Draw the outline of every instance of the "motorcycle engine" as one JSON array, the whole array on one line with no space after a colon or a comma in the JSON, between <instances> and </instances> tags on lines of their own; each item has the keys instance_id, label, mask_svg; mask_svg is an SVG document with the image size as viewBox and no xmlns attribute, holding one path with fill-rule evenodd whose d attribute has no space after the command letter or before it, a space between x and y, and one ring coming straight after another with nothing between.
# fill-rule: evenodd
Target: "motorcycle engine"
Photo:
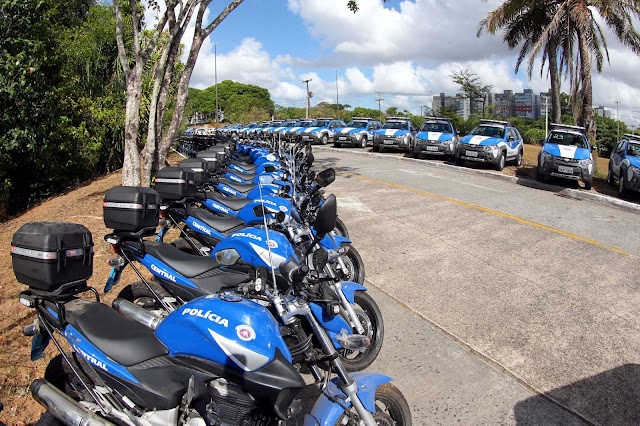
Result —
<instances>
[{"instance_id":1,"label":"motorcycle engine","mask_svg":"<svg viewBox=\"0 0 640 426\"><path fill-rule=\"evenodd\" d=\"M209 382L209 393L211 397L211 402L207 407L208 416L215 424L228 425L248 425L252 423L252 412L255 408L255 402L252 396L245 392L238 386L221 378Z\"/></svg>"}]
</instances>

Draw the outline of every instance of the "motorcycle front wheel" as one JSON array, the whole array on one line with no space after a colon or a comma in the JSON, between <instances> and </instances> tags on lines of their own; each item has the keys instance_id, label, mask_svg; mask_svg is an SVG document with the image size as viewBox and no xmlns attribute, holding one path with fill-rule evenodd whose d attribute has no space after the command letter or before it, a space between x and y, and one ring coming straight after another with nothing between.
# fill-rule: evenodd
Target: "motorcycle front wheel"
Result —
<instances>
[{"instance_id":1,"label":"motorcycle front wheel","mask_svg":"<svg viewBox=\"0 0 640 426\"><path fill-rule=\"evenodd\" d=\"M354 296L354 309L361 323L365 330L363 334L369 338L370 343L365 352L355 351L344 349L340 351L341 355L341 360L346 369L351 372L364 370L367 367L376 359L382 347L384 336L384 327L382 315L376 303L370 295L363 291L357 291Z\"/></svg>"},{"instance_id":2,"label":"motorcycle front wheel","mask_svg":"<svg viewBox=\"0 0 640 426\"><path fill-rule=\"evenodd\" d=\"M376 388L375 401L375 412L373 416L377 424L381 426L412 426L412 421L410 409L408 403L400 390L391 383L386 383ZM345 414L334 424L337 426L351 424L349 416Z\"/></svg>"},{"instance_id":3,"label":"motorcycle front wheel","mask_svg":"<svg viewBox=\"0 0 640 426\"><path fill-rule=\"evenodd\" d=\"M344 264L345 270L339 270L339 275L342 280L356 282L360 284L364 284L365 274L365 270L363 261L357 250L351 245L347 243L343 243L341 247L348 247L348 250L346 254L341 256L342 263Z\"/></svg>"},{"instance_id":4,"label":"motorcycle front wheel","mask_svg":"<svg viewBox=\"0 0 640 426\"><path fill-rule=\"evenodd\" d=\"M339 235L345 237L345 238L349 238L349 233L347 228L343 221L338 217L336 219L336 224L333 231Z\"/></svg>"}]
</instances>

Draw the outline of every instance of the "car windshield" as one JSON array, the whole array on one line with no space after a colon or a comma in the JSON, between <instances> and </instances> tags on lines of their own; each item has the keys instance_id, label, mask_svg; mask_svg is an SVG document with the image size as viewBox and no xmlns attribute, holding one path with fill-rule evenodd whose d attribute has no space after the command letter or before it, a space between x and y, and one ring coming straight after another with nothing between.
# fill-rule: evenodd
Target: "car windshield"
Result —
<instances>
[{"instance_id":1,"label":"car windshield","mask_svg":"<svg viewBox=\"0 0 640 426\"><path fill-rule=\"evenodd\" d=\"M407 122L401 121L388 121L381 127L384 129L405 129L409 126L407 126Z\"/></svg>"},{"instance_id":2,"label":"car windshield","mask_svg":"<svg viewBox=\"0 0 640 426\"><path fill-rule=\"evenodd\" d=\"M502 138L504 135L504 128L495 126L479 125L473 129L470 133L472 135L482 136L486 136L496 138Z\"/></svg>"},{"instance_id":3,"label":"car windshield","mask_svg":"<svg viewBox=\"0 0 640 426\"><path fill-rule=\"evenodd\" d=\"M310 127L314 125L314 122L310 121L303 121L299 123L299 127Z\"/></svg>"},{"instance_id":4,"label":"car windshield","mask_svg":"<svg viewBox=\"0 0 640 426\"><path fill-rule=\"evenodd\" d=\"M325 127L328 125L329 121L327 120L318 120L314 122L313 122L311 126L316 127Z\"/></svg>"},{"instance_id":5,"label":"car windshield","mask_svg":"<svg viewBox=\"0 0 640 426\"><path fill-rule=\"evenodd\" d=\"M585 138L581 135L573 133L555 132L551 132L548 142L561 145L574 146L581 148L587 148L587 143Z\"/></svg>"},{"instance_id":6,"label":"car windshield","mask_svg":"<svg viewBox=\"0 0 640 426\"><path fill-rule=\"evenodd\" d=\"M421 128L421 131L434 132L448 133L452 133L451 127L448 123L432 122L425 122Z\"/></svg>"},{"instance_id":7,"label":"car windshield","mask_svg":"<svg viewBox=\"0 0 640 426\"><path fill-rule=\"evenodd\" d=\"M628 145L627 151L627 155L640 157L640 143L631 143L631 141Z\"/></svg>"},{"instance_id":8,"label":"car windshield","mask_svg":"<svg viewBox=\"0 0 640 426\"><path fill-rule=\"evenodd\" d=\"M347 122L347 127L361 128L365 128L367 126L367 122L365 121L352 121L348 123Z\"/></svg>"}]
</instances>

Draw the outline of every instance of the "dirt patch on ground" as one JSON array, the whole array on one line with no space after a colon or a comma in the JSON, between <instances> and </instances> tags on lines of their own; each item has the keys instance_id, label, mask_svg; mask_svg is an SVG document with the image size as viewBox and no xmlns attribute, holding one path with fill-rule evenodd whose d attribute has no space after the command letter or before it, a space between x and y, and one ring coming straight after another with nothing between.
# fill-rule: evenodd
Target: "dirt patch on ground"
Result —
<instances>
[{"instance_id":1,"label":"dirt patch on ground","mask_svg":"<svg viewBox=\"0 0 640 426\"><path fill-rule=\"evenodd\" d=\"M102 290L109 274L108 260L113 254L110 245L104 241L104 236L110 231L103 225L102 202L104 194L108 189L121 184L121 172L115 172L85 186L63 195L50 199L20 216L0 225L0 310L3 314L0 318L0 400L4 405L4 409L0 414L0 421L12 426L19 426L31 424L38 420L44 409L31 397L29 389L32 380L42 377L49 360L58 353L53 344L47 348L44 358L33 363L30 359L31 340L22 334L23 327L33 322L35 315L34 311L21 305L18 300L18 294L27 288L16 282L12 269L10 250L12 236L24 223L36 221L58 221L79 223L85 225L92 233L95 245L94 272L88 283L99 291L103 302L110 303L124 285L136 280L133 271L125 271L121 284L105 297ZM181 160L177 155L170 157L170 162L175 163Z\"/></svg>"}]
</instances>

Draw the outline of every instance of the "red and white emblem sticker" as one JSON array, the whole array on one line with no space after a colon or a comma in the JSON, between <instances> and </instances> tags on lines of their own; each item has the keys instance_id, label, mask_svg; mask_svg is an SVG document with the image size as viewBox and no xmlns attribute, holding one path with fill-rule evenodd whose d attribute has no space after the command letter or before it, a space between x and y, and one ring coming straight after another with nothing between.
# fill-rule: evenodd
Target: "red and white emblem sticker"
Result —
<instances>
[{"instance_id":1,"label":"red and white emblem sticker","mask_svg":"<svg viewBox=\"0 0 640 426\"><path fill-rule=\"evenodd\" d=\"M269 247L273 249L278 248L278 246L277 242L273 240L270 240L268 241Z\"/></svg>"},{"instance_id":2,"label":"red and white emblem sticker","mask_svg":"<svg viewBox=\"0 0 640 426\"><path fill-rule=\"evenodd\" d=\"M244 341L248 341L256 339L256 334L253 328L247 325L240 325L236 327L237 337Z\"/></svg>"}]
</instances>

